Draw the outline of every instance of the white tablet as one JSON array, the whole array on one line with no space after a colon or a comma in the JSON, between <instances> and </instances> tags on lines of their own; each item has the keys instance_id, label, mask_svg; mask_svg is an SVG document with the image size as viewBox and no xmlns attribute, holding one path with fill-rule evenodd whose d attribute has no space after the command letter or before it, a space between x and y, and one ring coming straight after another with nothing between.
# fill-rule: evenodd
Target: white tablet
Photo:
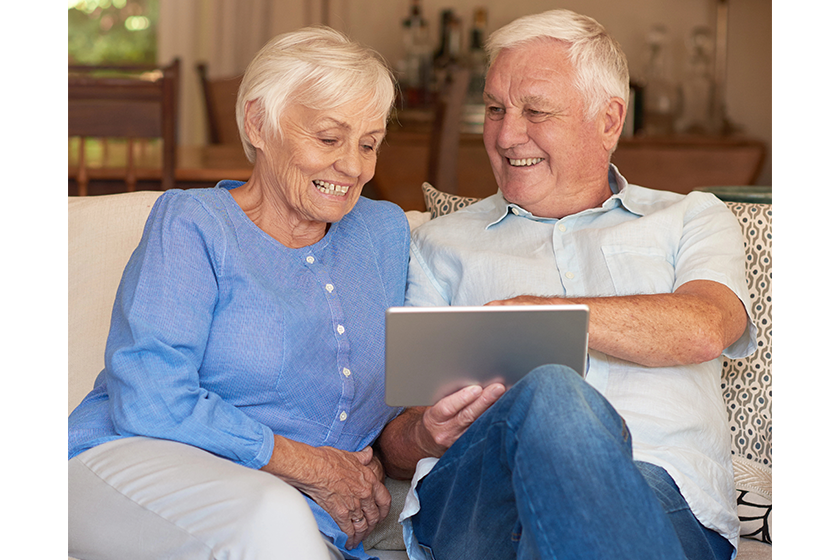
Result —
<instances>
[{"instance_id":1,"label":"white tablet","mask_svg":"<svg viewBox=\"0 0 840 560\"><path fill-rule=\"evenodd\" d=\"M386 403L391 406L421 406L433 404L443 397L471 384L487 385L497 380L511 386L534 368L547 364L564 364L584 376L587 358L589 311L586 305L536 305L532 306L430 307L391 307L386 312Z\"/></svg>"}]
</instances>

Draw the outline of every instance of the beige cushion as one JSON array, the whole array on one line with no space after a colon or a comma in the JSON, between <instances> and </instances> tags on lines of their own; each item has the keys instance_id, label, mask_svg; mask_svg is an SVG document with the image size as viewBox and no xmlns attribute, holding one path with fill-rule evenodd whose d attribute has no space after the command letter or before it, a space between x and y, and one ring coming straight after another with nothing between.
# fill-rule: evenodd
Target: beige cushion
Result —
<instances>
[{"instance_id":1,"label":"beige cushion","mask_svg":"<svg viewBox=\"0 0 840 560\"><path fill-rule=\"evenodd\" d=\"M154 202L163 193L143 191L134 193L89 197L68 197L68 340L69 350L68 413L73 410L90 390L97 375L104 368L104 352L115 295L124 268L131 254L139 242L145 222Z\"/></svg>"}]
</instances>

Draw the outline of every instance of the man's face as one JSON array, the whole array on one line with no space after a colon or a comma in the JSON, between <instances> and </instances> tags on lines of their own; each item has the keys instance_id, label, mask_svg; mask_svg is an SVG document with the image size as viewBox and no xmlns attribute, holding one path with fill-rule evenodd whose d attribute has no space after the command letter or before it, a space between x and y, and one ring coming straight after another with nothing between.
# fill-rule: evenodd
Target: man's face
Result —
<instances>
[{"instance_id":1,"label":"man's face","mask_svg":"<svg viewBox=\"0 0 840 560\"><path fill-rule=\"evenodd\" d=\"M606 172L610 152L604 148L603 135L598 132L598 118L587 120L583 96L574 85L575 71L567 58L566 48L561 42L553 40L539 40L501 51L488 71L484 93L485 106L484 143L498 184L506 199L540 216L559 217L591 206L594 199L603 200L610 195Z\"/></svg>"}]
</instances>

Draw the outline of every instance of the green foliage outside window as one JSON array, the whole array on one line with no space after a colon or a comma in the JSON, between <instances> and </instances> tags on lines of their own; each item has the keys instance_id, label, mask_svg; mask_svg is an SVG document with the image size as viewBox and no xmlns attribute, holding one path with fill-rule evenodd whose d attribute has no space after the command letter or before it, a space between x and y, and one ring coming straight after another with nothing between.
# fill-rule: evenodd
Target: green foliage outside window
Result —
<instances>
[{"instance_id":1,"label":"green foliage outside window","mask_svg":"<svg viewBox=\"0 0 840 560\"><path fill-rule=\"evenodd\" d=\"M92 65L115 64L157 64L157 50L156 41L159 6L159 0L69 0L68 9L68 29L69 41L68 46L69 64L88 64Z\"/></svg>"}]
</instances>

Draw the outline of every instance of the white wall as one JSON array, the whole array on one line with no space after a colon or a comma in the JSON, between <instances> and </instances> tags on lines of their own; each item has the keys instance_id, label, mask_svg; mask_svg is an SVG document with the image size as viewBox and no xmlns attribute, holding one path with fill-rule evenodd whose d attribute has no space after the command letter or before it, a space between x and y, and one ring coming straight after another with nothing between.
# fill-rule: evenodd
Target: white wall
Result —
<instances>
[{"instance_id":1,"label":"white wall","mask_svg":"<svg viewBox=\"0 0 840 560\"><path fill-rule=\"evenodd\" d=\"M209 60L212 71L241 72L250 57L265 40L278 33L323 21L379 51L394 65L403 55L400 21L407 15L410 0L176 0L162 0L161 5L160 57L163 62L180 53L184 66L184 92L181 142L198 144L204 140L204 130L194 72L195 60ZM430 23L433 39L438 36L439 11L445 8L455 9L468 30L476 5L488 8L488 30L492 31L522 15L563 7L594 17L621 43L627 55L632 75L638 78L642 74L646 33L655 24L664 23L669 29L675 76L679 77L687 57L686 40L694 26L706 25L714 29L716 0L567 0L561 4L551 0L423 0L424 14ZM759 184L772 185L771 88L771 0L730 0L728 69L725 101L731 121L742 128L745 134L761 139L767 145L768 154L759 180ZM326 13L321 13L324 5L330 5Z\"/></svg>"}]
</instances>

